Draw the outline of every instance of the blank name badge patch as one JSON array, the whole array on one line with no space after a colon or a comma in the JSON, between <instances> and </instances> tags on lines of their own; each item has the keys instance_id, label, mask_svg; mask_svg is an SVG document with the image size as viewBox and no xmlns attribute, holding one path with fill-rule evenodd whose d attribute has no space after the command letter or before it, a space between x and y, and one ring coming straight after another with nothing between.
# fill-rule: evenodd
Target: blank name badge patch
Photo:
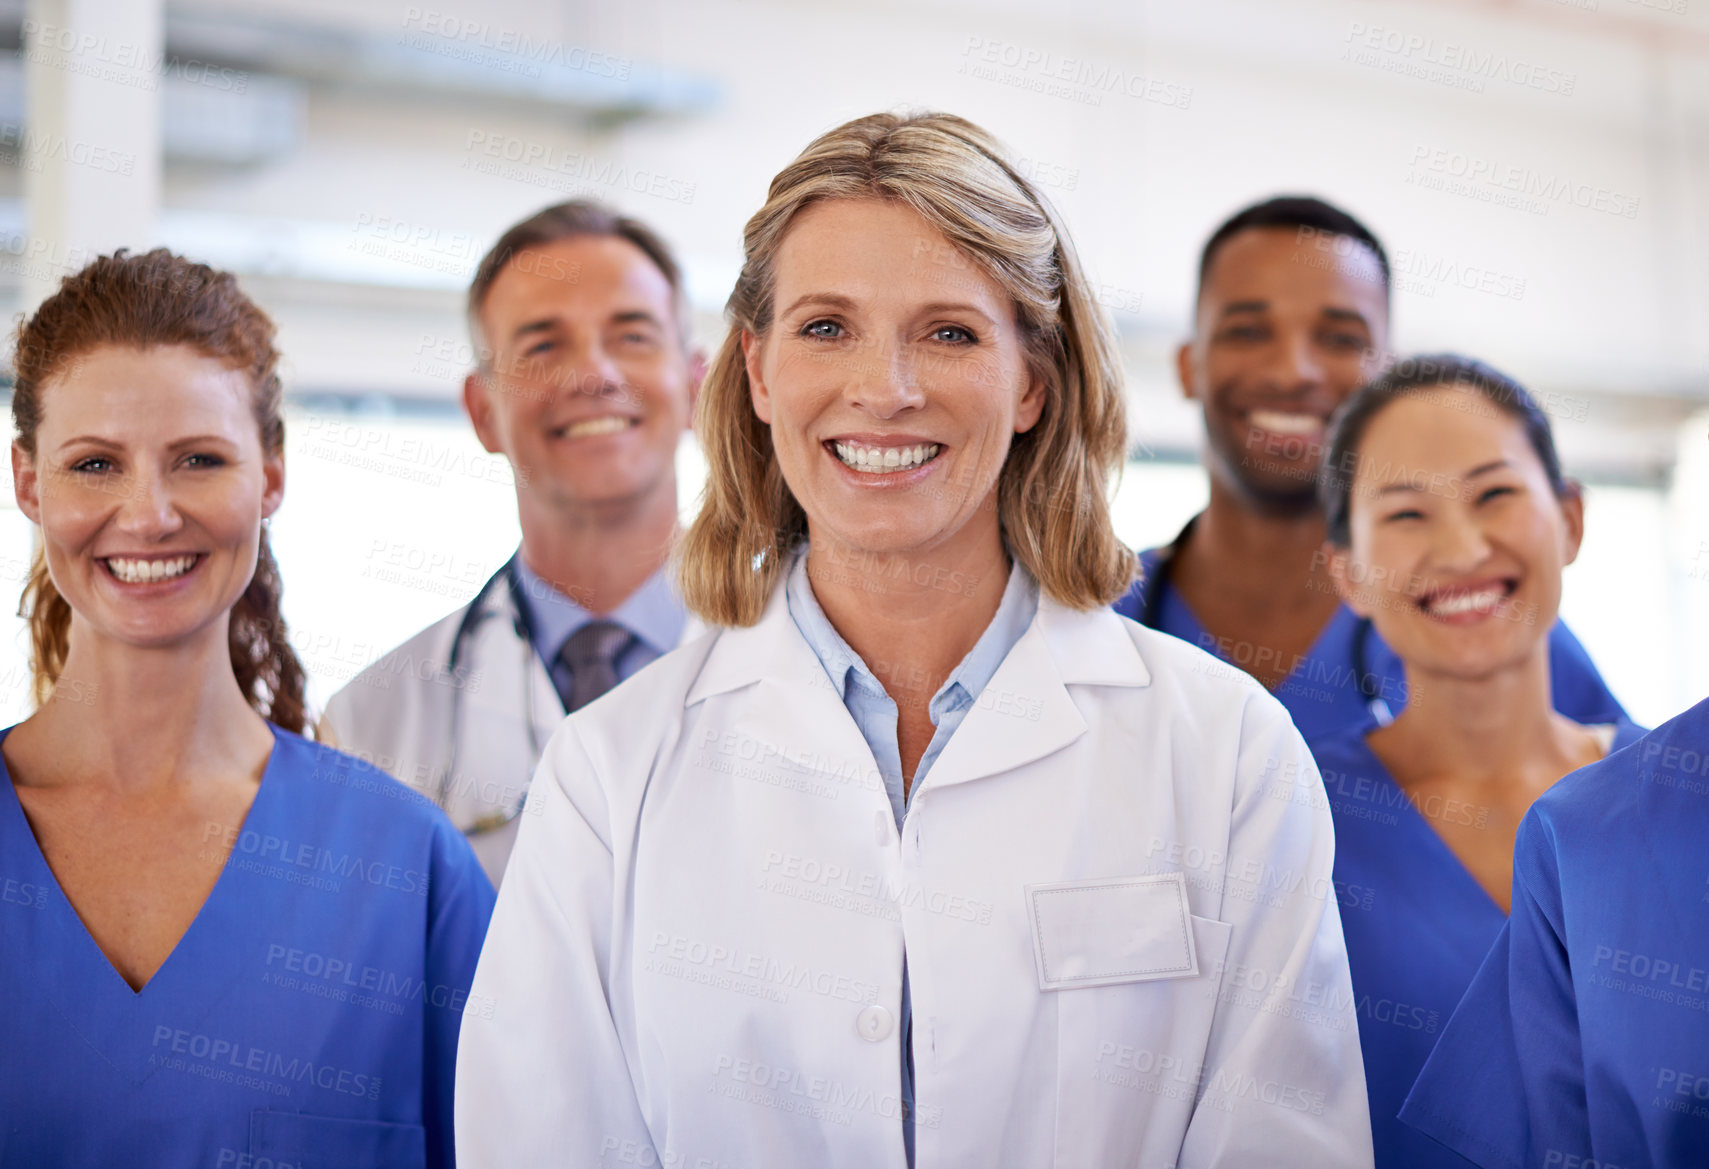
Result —
<instances>
[{"instance_id":1,"label":"blank name badge patch","mask_svg":"<svg viewBox=\"0 0 1709 1169\"><path fill-rule=\"evenodd\" d=\"M1197 964L1183 874L1171 874L1032 885L1025 887L1032 922L1036 964L1040 989L1052 990L1197 975Z\"/></svg>"}]
</instances>

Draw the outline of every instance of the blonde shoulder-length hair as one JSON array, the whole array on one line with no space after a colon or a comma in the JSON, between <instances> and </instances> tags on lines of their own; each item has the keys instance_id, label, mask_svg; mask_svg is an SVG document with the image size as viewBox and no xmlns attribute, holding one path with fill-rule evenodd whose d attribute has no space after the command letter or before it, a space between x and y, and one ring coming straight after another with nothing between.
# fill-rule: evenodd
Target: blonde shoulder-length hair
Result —
<instances>
[{"instance_id":1,"label":"blonde shoulder-length hair","mask_svg":"<svg viewBox=\"0 0 1709 1169\"><path fill-rule=\"evenodd\" d=\"M879 198L907 205L1008 292L1015 304L1028 366L1046 388L1040 422L1015 437L999 479L996 508L1007 545L1051 599L1071 608L1091 609L1114 602L1137 574L1135 556L1114 534L1105 493L1127 450L1121 368L1109 326L1093 296L1067 233L1047 201L1014 169L1001 145L977 125L945 113L875 114L846 123L819 137L772 181L766 203L745 225L745 262L727 306L730 329L701 390L694 424L709 468L701 509L678 549L678 573L686 605L713 625L748 626L758 621L788 555L807 533L806 515L783 479L767 425L754 414L741 341L743 330L762 338L773 322L776 256L793 219L807 206L824 200Z\"/></svg>"}]
</instances>

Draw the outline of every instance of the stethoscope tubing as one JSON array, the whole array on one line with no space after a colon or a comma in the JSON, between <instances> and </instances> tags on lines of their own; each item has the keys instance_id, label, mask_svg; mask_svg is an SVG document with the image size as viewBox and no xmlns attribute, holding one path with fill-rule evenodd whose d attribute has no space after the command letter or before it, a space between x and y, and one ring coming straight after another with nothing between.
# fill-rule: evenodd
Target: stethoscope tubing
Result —
<instances>
[{"instance_id":1,"label":"stethoscope tubing","mask_svg":"<svg viewBox=\"0 0 1709 1169\"><path fill-rule=\"evenodd\" d=\"M533 645L532 627L515 570L515 555L489 577L466 608L453 635L447 665L447 674L454 680L464 659L464 648L476 625L487 617L487 601L493 589L502 581L509 593L514 631L522 649L523 693L521 713L528 737L532 759L538 761L543 749L533 717L534 694ZM450 714L447 723L445 762L433 786L432 798L442 809L446 806L455 773L464 703L462 687L453 683ZM463 829L468 836L501 828L519 815L527 797L525 788L513 808L486 816Z\"/></svg>"}]
</instances>

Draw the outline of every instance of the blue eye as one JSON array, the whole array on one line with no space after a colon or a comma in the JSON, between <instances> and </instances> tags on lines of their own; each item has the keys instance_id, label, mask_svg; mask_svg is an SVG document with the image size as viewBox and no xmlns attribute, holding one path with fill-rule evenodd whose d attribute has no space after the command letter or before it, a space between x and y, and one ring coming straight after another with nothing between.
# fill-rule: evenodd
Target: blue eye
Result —
<instances>
[{"instance_id":1,"label":"blue eye","mask_svg":"<svg viewBox=\"0 0 1709 1169\"><path fill-rule=\"evenodd\" d=\"M977 339L972 332L960 326L954 325L945 325L933 331L934 338L944 339L945 334L952 334L951 343L959 345L976 344Z\"/></svg>"},{"instance_id":2,"label":"blue eye","mask_svg":"<svg viewBox=\"0 0 1709 1169\"><path fill-rule=\"evenodd\" d=\"M822 339L834 339L842 335L842 326L836 322L826 319L819 319L808 323L801 329L801 335Z\"/></svg>"}]
</instances>

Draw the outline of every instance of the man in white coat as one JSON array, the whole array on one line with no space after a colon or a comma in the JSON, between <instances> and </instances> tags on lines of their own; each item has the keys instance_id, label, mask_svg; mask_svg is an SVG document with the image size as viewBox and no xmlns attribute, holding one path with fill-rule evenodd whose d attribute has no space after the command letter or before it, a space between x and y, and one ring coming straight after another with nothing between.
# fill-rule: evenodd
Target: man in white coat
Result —
<instances>
[{"instance_id":1,"label":"man in white coat","mask_svg":"<svg viewBox=\"0 0 1709 1169\"><path fill-rule=\"evenodd\" d=\"M481 260L468 295L468 319L480 365L464 379L463 402L481 443L512 464L522 538L520 548L469 604L449 614L369 666L330 700L321 727L334 744L383 768L440 803L467 834L494 884L500 883L532 773L545 742L561 719L682 642L698 625L688 618L664 567L679 525L675 449L689 425L705 362L692 347L681 270L663 241L645 225L583 200L549 207L509 229Z\"/></svg>"}]
</instances>

